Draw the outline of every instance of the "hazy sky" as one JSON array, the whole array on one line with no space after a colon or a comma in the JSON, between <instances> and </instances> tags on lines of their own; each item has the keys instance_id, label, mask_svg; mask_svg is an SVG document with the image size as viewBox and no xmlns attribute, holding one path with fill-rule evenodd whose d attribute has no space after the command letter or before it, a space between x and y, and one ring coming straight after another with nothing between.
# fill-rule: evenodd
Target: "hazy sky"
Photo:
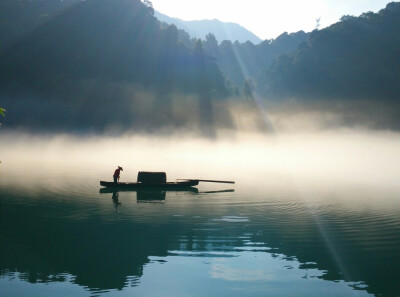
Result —
<instances>
[{"instance_id":1,"label":"hazy sky","mask_svg":"<svg viewBox=\"0 0 400 297\"><path fill-rule=\"evenodd\" d=\"M385 7L391 0L281 0L248 0L244 1L232 0L152 0L153 5L156 10L171 17L175 17L185 20L218 19L222 21L237 23L251 31L262 39L267 39L274 38L284 32L295 32L301 30L308 32L316 28L316 19L320 18L320 29L336 22L344 15L352 15L357 16L364 12L371 11L376 12Z\"/></svg>"}]
</instances>

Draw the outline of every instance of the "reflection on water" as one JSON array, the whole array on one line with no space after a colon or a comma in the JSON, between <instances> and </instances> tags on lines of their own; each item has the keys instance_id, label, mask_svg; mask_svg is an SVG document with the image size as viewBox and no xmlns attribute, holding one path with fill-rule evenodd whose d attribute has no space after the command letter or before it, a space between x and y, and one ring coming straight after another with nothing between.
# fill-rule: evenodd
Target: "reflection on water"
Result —
<instances>
[{"instance_id":1,"label":"reflection on water","mask_svg":"<svg viewBox=\"0 0 400 297\"><path fill-rule=\"evenodd\" d=\"M188 283L201 282L190 289L206 295L218 296L242 290L248 295L260 296L270 289L278 295L294 294L308 296L315 290L315 297L326 291L335 296L355 295L354 291L386 296L397 296L400 290L396 275L399 268L400 234L399 204L394 203L387 211L378 210L356 211L331 204L329 200L311 204L294 198L280 200L276 193L257 195L241 191L210 194L197 194L181 192L157 193L163 204L141 203L141 194L134 192L99 194L97 186L93 180L93 190L68 195L68 188L56 198L52 190L44 190L39 197L31 197L25 189L21 191L3 185L1 196L0 253L1 287L19 295L30 296L31 286L20 285L22 281L32 284L52 284L59 290L64 290L61 284L66 284L102 294L117 294L119 290L156 294L158 290L170 289L169 295L188 293ZM118 202L118 213L112 211ZM43 291L42 296L51 295Z\"/></svg>"},{"instance_id":2,"label":"reflection on water","mask_svg":"<svg viewBox=\"0 0 400 297\"><path fill-rule=\"evenodd\" d=\"M253 171L244 167L245 175L240 175L232 171L226 176L205 176L212 178L229 178L236 175L235 191L212 185L199 186L198 191L99 191L98 182L111 173L85 164L71 168L62 168L56 163L46 168L40 168L40 176L32 165L9 167L7 159L1 169L0 192L0 296L88 296L117 296L121 295L154 296L360 296L400 296L398 273L400 269L400 209L399 192L397 188L354 183L312 187L312 182L300 185L293 180L293 176L276 176L267 171L252 179L245 176Z\"/></svg>"}]
</instances>

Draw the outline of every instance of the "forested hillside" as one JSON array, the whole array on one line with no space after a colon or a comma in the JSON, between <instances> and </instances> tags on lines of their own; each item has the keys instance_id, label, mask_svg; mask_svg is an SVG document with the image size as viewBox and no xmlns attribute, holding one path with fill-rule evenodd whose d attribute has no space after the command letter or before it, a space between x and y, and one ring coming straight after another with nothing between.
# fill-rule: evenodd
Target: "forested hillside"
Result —
<instances>
[{"instance_id":1,"label":"forested hillside","mask_svg":"<svg viewBox=\"0 0 400 297\"><path fill-rule=\"evenodd\" d=\"M172 26L162 30L154 17L152 8L144 5L138 0L88 0L79 2L38 28L27 37L8 49L3 55L0 64L1 82L20 82L22 86L32 89L55 89L62 83L97 78L113 81L125 81L137 83L162 91L179 90L196 93L211 89L220 94L224 92L224 80L216 65L203 54L201 43L191 50L179 44L176 27Z\"/></svg>"},{"instance_id":2,"label":"forested hillside","mask_svg":"<svg viewBox=\"0 0 400 297\"><path fill-rule=\"evenodd\" d=\"M228 79L232 86L236 89L236 93L243 94L243 86L245 82L250 80L255 82L257 78L265 69L269 67L272 61L283 54L288 54L296 50L300 44L308 41L309 34L302 31L289 34L285 32L275 39L266 40L257 45L249 42L242 43L225 40L219 43L213 34L208 34L204 42L204 49L207 54L215 58L221 70Z\"/></svg>"},{"instance_id":3,"label":"forested hillside","mask_svg":"<svg viewBox=\"0 0 400 297\"><path fill-rule=\"evenodd\" d=\"M400 98L400 3L393 2L377 13L367 12L358 17L348 16L342 17L341 21L325 29L312 32L308 43L303 43L295 53L281 55L270 67L266 69L265 73L258 81L258 89L261 94L269 98L313 98L321 100L328 98L337 99L371 99L381 101Z\"/></svg>"},{"instance_id":4,"label":"forested hillside","mask_svg":"<svg viewBox=\"0 0 400 297\"><path fill-rule=\"evenodd\" d=\"M178 90L198 94L200 88L208 87L214 94L223 97L233 93L242 95L244 82L250 79L255 81L260 73L280 54L293 52L302 42L308 41L308 33L301 32L289 34L285 33L273 40L267 40L257 45L250 42L240 43L227 40L217 41L214 34L209 33L203 42L204 54L202 52L201 43L186 32L173 26L158 23L153 14L153 9L136 0L91 0L87 1L69 0L60 1L56 0L5 0L0 3L2 9L0 13L2 25L0 33L0 49L3 53L0 63L0 82L2 89L11 85L30 90L53 91L61 85L72 84L85 79L100 77L105 80L127 81L164 91ZM203 82L199 82L200 68L203 74Z\"/></svg>"},{"instance_id":5,"label":"forested hillside","mask_svg":"<svg viewBox=\"0 0 400 297\"><path fill-rule=\"evenodd\" d=\"M71 5L80 0L65 0L61 1L55 0L43 0L39 1L31 0L0 0L0 53L17 41L23 38L28 34L51 19L57 16L57 14L66 9Z\"/></svg>"},{"instance_id":6,"label":"forested hillside","mask_svg":"<svg viewBox=\"0 0 400 297\"><path fill-rule=\"evenodd\" d=\"M279 102L283 99L312 100L322 102L331 99L346 101L367 100L381 103L400 99L400 3L390 3L378 13L366 13L358 17L346 16L339 22L325 29L311 32L284 33L274 40L266 40L259 44L224 41L218 42L214 34L208 34L203 41L192 37L185 31L158 21L154 16L154 10L150 1L130 0L5 0L0 3L0 106L8 110L6 127L39 127L45 129L77 130L82 129L104 130L109 129L124 130L128 129L149 130L171 127L211 126L234 127L228 110L216 107L232 97L245 101L255 95L261 100Z\"/></svg>"},{"instance_id":7,"label":"forested hillside","mask_svg":"<svg viewBox=\"0 0 400 297\"><path fill-rule=\"evenodd\" d=\"M112 122L121 126L129 126L133 124L145 126L150 120L160 126L165 118L174 122L173 116L167 112L173 99L169 94L178 93L201 97L206 102L201 104L202 108L209 109L209 99L224 97L228 95L224 77L215 62L204 53L201 41L197 42L193 48L188 48L178 41L178 31L174 25L163 29L153 14L153 7L144 4L139 0L87 0L74 3L34 29L22 39L7 47L0 58L0 88L4 105L11 113L7 120L10 125L22 121L28 125L24 112L29 113L31 118L29 125L51 126L64 125L66 120L72 127L89 126L104 126ZM42 6L42 1L32 1L32 5ZM17 115L12 116L12 106L17 109ZM140 91L152 95L140 97ZM162 112L161 116L156 116L156 112Z\"/></svg>"}]
</instances>

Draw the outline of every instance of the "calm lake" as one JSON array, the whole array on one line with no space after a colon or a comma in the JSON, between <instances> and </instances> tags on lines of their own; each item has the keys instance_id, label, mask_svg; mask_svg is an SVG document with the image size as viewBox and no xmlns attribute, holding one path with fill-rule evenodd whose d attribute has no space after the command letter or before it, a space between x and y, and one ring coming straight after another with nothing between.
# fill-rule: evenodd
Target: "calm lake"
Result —
<instances>
[{"instance_id":1,"label":"calm lake","mask_svg":"<svg viewBox=\"0 0 400 297\"><path fill-rule=\"evenodd\" d=\"M312 134L305 135L226 137L222 141L173 138L128 137L103 139L62 136L36 137L8 134L0 138L0 296L217 296L400 296L400 188L398 181L400 174L400 136L389 132L376 133L340 131L318 135ZM173 181L177 178L194 178L235 180L237 184L202 184L193 191L128 191L104 193L100 191L99 180L112 180L112 174L117 165L124 166L120 181L135 181L138 170L166 171L168 180Z\"/></svg>"}]
</instances>

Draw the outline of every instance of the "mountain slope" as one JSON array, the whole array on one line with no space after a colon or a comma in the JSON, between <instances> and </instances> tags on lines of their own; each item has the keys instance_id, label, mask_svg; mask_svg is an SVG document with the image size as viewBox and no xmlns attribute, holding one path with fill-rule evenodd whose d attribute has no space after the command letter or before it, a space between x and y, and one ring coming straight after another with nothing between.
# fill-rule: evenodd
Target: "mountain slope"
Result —
<instances>
[{"instance_id":1,"label":"mountain slope","mask_svg":"<svg viewBox=\"0 0 400 297\"><path fill-rule=\"evenodd\" d=\"M172 103L174 93L197 96L206 102L211 96L220 97L226 93L225 81L217 65L205 55L200 44L193 49L189 49L178 43L178 32L175 26L161 29L151 7L147 7L139 0L85 0L76 3L32 32L9 48L0 57L0 96L2 100L2 107L17 111L7 118L8 126L22 122L29 126L41 125L47 127L94 127L102 129L108 125L146 127L174 122ZM210 108L210 104L203 104L204 109Z\"/></svg>"},{"instance_id":2,"label":"mountain slope","mask_svg":"<svg viewBox=\"0 0 400 297\"><path fill-rule=\"evenodd\" d=\"M377 13L368 12L358 17L344 16L340 22L322 30L311 32L309 44L304 44L293 54L280 56L269 69L259 82L260 92L270 97L327 98L366 99L366 98L382 100L392 99L398 100L400 96L400 2L393 2Z\"/></svg>"},{"instance_id":3,"label":"mountain slope","mask_svg":"<svg viewBox=\"0 0 400 297\"><path fill-rule=\"evenodd\" d=\"M172 18L160 13L155 10L155 17L162 22L169 24L173 24L179 28L184 30L188 33L193 37L198 38L205 40L206 35L210 33L214 34L214 35L219 42L221 42L224 40L229 40L233 42L237 40L242 43L248 41L258 45L262 40L253 33L241 26L235 23L222 22L216 19L212 20L206 20L186 21L176 18Z\"/></svg>"},{"instance_id":4,"label":"mountain slope","mask_svg":"<svg viewBox=\"0 0 400 297\"><path fill-rule=\"evenodd\" d=\"M56 77L78 79L100 78L116 81L128 81L156 87L164 86L170 88L178 87L194 91L197 87L195 81L189 82L188 78L193 77L194 73L202 67L214 67L211 62L204 57L204 61L199 61L199 53L179 45L176 28L170 26L164 30L159 28L159 24L152 14L152 9L138 0L86 0L77 3L33 32L28 36L4 53L0 62L0 77L2 81L17 80L33 87L38 83L46 82L48 87L52 87L48 83Z\"/></svg>"},{"instance_id":5,"label":"mountain slope","mask_svg":"<svg viewBox=\"0 0 400 297\"><path fill-rule=\"evenodd\" d=\"M288 54L296 50L301 43L308 41L309 34L302 31L298 32L289 34L285 32L275 39L263 41L262 43L255 45L250 42L241 43L237 42L223 41L219 45L212 35L207 37L204 43L204 47L207 53L215 57L218 64L221 70L234 86L242 88L245 81L250 79L256 81L258 75L268 67L273 60L282 54Z\"/></svg>"},{"instance_id":6,"label":"mountain slope","mask_svg":"<svg viewBox=\"0 0 400 297\"><path fill-rule=\"evenodd\" d=\"M21 39L26 35L30 33L56 16L61 12L80 0L64 0L60 1L50 0L2 0L0 3L0 53L17 41Z\"/></svg>"}]
</instances>

